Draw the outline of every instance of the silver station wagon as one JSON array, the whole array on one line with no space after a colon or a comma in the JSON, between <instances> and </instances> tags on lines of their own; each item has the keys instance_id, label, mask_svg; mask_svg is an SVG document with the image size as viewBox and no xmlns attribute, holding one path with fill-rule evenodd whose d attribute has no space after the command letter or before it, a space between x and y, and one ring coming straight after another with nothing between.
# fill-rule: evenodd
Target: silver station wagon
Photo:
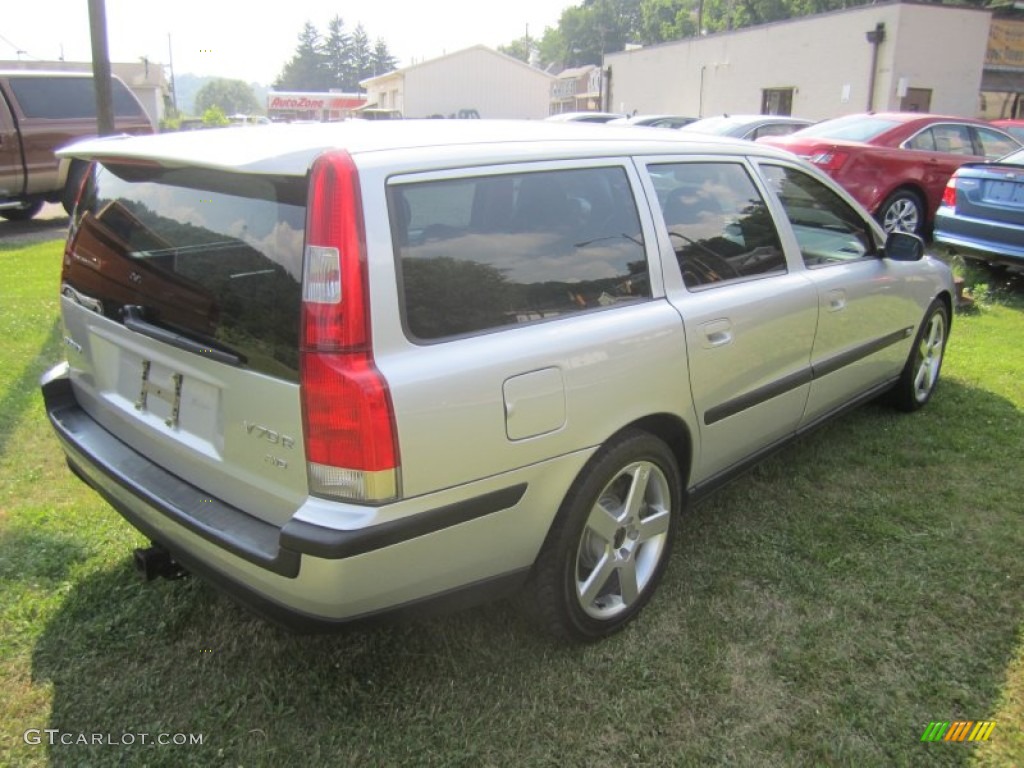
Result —
<instances>
[{"instance_id":1,"label":"silver station wagon","mask_svg":"<svg viewBox=\"0 0 1024 768\"><path fill-rule=\"evenodd\" d=\"M66 360L42 379L47 412L73 470L154 544L134 554L145 576L193 571L257 610L297 628L322 628L387 612L425 609L524 589L542 625L571 641L601 638L633 619L651 597L665 568L682 508L788 441L845 409L884 394L905 411L925 405L936 386L951 319L952 275L910 234L889 235L830 180L790 154L745 142L632 128L487 121L355 121L342 124L248 128L83 143L64 154L91 163L69 230L60 287Z\"/></svg>"}]
</instances>

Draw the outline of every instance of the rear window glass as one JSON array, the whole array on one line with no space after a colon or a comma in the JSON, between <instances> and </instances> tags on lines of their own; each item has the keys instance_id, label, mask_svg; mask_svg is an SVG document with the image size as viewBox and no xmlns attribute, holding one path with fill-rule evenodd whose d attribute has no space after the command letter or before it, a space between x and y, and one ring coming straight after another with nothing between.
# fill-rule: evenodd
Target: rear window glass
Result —
<instances>
[{"instance_id":1,"label":"rear window glass","mask_svg":"<svg viewBox=\"0 0 1024 768\"><path fill-rule=\"evenodd\" d=\"M640 224L625 170L621 166L501 175L397 185L390 188L390 209L401 272L404 318L411 337L432 340L630 304L652 296Z\"/></svg>"},{"instance_id":2,"label":"rear window glass","mask_svg":"<svg viewBox=\"0 0 1024 768\"><path fill-rule=\"evenodd\" d=\"M15 77L10 79L10 87L25 117L49 119L96 118L96 106L94 82L92 78L74 77ZM115 117L145 117L140 104L121 81L112 79L112 97Z\"/></svg>"},{"instance_id":3,"label":"rear window glass","mask_svg":"<svg viewBox=\"0 0 1024 768\"><path fill-rule=\"evenodd\" d=\"M225 174L193 169L162 170L114 166L95 169L76 211L73 258L65 264L64 279L83 298L113 320L122 320L125 306L138 306L146 322L238 356L245 365L268 374L296 380L305 210L305 180Z\"/></svg>"}]
</instances>

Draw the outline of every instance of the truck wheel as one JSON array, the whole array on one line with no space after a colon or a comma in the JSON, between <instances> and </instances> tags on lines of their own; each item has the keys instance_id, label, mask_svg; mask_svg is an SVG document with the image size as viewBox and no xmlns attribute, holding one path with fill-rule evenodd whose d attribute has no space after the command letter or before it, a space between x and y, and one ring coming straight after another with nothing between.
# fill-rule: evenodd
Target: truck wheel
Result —
<instances>
[{"instance_id":1,"label":"truck wheel","mask_svg":"<svg viewBox=\"0 0 1024 768\"><path fill-rule=\"evenodd\" d=\"M653 594L666 566L680 512L683 485L675 457L664 442L645 432L627 431L601 449L588 464L571 487L538 558L530 585L538 619L554 634L571 641L593 641L616 632L636 616Z\"/></svg>"},{"instance_id":2,"label":"truck wheel","mask_svg":"<svg viewBox=\"0 0 1024 768\"><path fill-rule=\"evenodd\" d=\"M0 217L10 221L26 221L31 219L40 212L43 206L43 201L37 201L32 203L28 203L18 208L10 208L0 210Z\"/></svg>"}]
</instances>

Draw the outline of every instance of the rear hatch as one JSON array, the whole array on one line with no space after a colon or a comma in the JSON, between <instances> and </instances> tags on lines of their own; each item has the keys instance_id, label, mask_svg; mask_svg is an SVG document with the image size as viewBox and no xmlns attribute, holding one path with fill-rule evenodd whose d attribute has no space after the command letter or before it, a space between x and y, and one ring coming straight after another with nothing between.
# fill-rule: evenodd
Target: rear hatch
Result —
<instances>
[{"instance_id":1,"label":"rear hatch","mask_svg":"<svg viewBox=\"0 0 1024 768\"><path fill-rule=\"evenodd\" d=\"M262 175L186 167L168 168L132 159L93 164L73 219L63 266L61 294L67 352L77 399L96 421L158 465L216 497L273 524L284 523L307 496L299 386L299 338L307 184L305 177Z\"/></svg>"}]
</instances>

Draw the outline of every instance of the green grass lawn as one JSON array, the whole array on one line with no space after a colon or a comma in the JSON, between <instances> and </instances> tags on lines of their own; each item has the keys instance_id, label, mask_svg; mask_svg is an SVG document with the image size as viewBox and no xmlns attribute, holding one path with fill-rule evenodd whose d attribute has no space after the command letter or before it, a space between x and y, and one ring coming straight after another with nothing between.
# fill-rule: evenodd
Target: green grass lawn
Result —
<instances>
[{"instance_id":1,"label":"green grass lawn","mask_svg":"<svg viewBox=\"0 0 1024 768\"><path fill-rule=\"evenodd\" d=\"M873 766L936 765L1024 766L1024 523L1021 470L1024 453L1024 305L1011 300L992 301L955 318L942 383L930 406L910 417L870 404L792 446L690 512L683 524L664 583L638 622L608 641L584 648L562 647L540 634L506 602L445 618L310 637L294 636L254 618L198 579L142 584L133 573L129 553L145 541L67 470L42 412L37 377L62 355L56 305L61 247L49 244L0 251L0 719L0 765L195 766L388 765L546 766L781 765ZM998 723L986 744L921 743L930 721L994 720ZM133 745L90 744L26 745L27 729L54 729L54 740L136 741ZM142 745L142 734L201 734L202 745Z\"/></svg>"}]
</instances>

